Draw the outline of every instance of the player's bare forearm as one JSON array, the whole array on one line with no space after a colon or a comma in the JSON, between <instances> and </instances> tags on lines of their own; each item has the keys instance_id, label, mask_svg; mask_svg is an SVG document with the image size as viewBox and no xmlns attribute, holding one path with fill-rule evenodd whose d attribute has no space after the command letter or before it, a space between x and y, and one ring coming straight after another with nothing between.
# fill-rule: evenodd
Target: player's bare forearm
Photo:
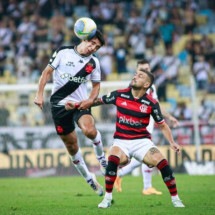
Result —
<instances>
[{"instance_id":1,"label":"player's bare forearm","mask_svg":"<svg viewBox=\"0 0 215 215\"><path fill-rule=\"evenodd\" d=\"M180 146L177 144L175 142L173 138L172 133L169 127L166 123L162 123L164 124L160 124L158 125L162 132L164 136L168 141L170 145L171 148L178 153L180 153Z\"/></svg>"},{"instance_id":2,"label":"player's bare forearm","mask_svg":"<svg viewBox=\"0 0 215 215\"><path fill-rule=\"evenodd\" d=\"M51 75L53 71L53 70L54 69L49 66L47 66L42 73L42 74L39 80L38 89L36 93L35 100L34 98L34 103L40 107L42 110L43 102L43 94L45 86L47 82L50 78Z\"/></svg>"},{"instance_id":3,"label":"player's bare forearm","mask_svg":"<svg viewBox=\"0 0 215 215\"><path fill-rule=\"evenodd\" d=\"M164 124L160 124L159 127L161 130L166 139L170 142L168 143L174 142L174 141L171 131L169 127L166 123L162 123Z\"/></svg>"},{"instance_id":4,"label":"player's bare forearm","mask_svg":"<svg viewBox=\"0 0 215 215\"><path fill-rule=\"evenodd\" d=\"M169 113L164 109L161 107L161 111L163 116L169 120L171 124L171 126L175 127L174 128L179 126L179 124L178 120Z\"/></svg>"},{"instance_id":5,"label":"player's bare forearm","mask_svg":"<svg viewBox=\"0 0 215 215\"><path fill-rule=\"evenodd\" d=\"M100 89L100 83L95 82L97 83L93 82L92 85L92 89L90 94L89 99L93 101L92 102L98 97Z\"/></svg>"},{"instance_id":6,"label":"player's bare forearm","mask_svg":"<svg viewBox=\"0 0 215 215\"><path fill-rule=\"evenodd\" d=\"M95 98L93 105L91 106L97 106L105 104L103 103L101 98L97 98L96 100Z\"/></svg>"},{"instance_id":7,"label":"player's bare forearm","mask_svg":"<svg viewBox=\"0 0 215 215\"><path fill-rule=\"evenodd\" d=\"M100 83L92 83L92 89L88 99L84 100L83 101L79 103L79 105L78 109L84 110L90 108L93 104L93 103L98 96L100 88Z\"/></svg>"},{"instance_id":8,"label":"player's bare forearm","mask_svg":"<svg viewBox=\"0 0 215 215\"><path fill-rule=\"evenodd\" d=\"M75 102L70 101L66 102L65 107L66 110L81 109L81 105L83 102L84 101L79 102ZM96 106L104 104L101 99L102 98L98 98L96 99L95 99L93 103L90 107L95 106Z\"/></svg>"}]
</instances>

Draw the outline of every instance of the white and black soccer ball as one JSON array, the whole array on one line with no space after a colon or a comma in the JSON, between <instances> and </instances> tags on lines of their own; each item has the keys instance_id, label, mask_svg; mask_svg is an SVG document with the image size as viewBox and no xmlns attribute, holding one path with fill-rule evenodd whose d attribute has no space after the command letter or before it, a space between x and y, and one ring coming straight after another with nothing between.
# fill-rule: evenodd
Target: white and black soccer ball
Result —
<instances>
[{"instance_id":1,"label":"white and black soccer ball","mask_svg":"<svg viewBox=\"0 0 215 215\"><path fill-rule=\"evenodd\" d=\"M81 17L83 18L79 18L75 23L74 28L74 32L77 37L82 40L87 40L91 38L95 35L97 28L97 26L93 19L86 17Z\"/></svg>"}]
</instances>

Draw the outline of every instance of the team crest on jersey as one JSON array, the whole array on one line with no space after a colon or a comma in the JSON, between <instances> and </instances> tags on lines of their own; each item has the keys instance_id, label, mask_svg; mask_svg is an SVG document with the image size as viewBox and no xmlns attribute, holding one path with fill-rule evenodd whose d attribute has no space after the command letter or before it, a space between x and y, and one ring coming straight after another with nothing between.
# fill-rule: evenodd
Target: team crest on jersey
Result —
<instances>
[{"instance_id":1,"label":"team crest on jersey","mask_svg":"<svg viewBox=\"0 0 215 215\"><path fill-rule=\"evenodd\" d=\"M148 106L143 104L140 106L140 110L142 113L146 113L148 109Z\"/></svg>"},{"instance_id":2,"label":"team crest on jersey","mask_svg":"<svg viewBox=\"0 0 215 215\"><path fill-rule=\"evenodd\" d=\"M94 65L92 63L88 63L85 67L85 71L88 73L91 73L94 69Z\"/></svg>"},{"instance_id":3,"label":"team crest on jersey","mask_svg":"<svg viewBox=\"0 0 215 215\"><path fill-rule=\"evenodd\" d=\"M63 133L64 131L62 127L60 126L56 126L56 129L58 133Z\"/></svg>"}]
</instances>

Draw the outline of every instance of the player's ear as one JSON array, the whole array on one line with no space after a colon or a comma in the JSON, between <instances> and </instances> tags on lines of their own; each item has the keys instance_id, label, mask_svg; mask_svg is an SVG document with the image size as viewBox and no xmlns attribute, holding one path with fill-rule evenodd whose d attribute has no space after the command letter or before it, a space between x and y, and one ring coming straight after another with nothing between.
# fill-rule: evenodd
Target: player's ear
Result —
<instances>
[{"instance_id":1,"label":"player's ear","mask_svg":"<svg viewBox=\"0 0 215 215\"><path fill-rule=\"evenodd\" d=\"M151 84L148 80L146 83L145 81L144 88L147 88L147 90L150 86Z\"/></svg>"}]
</instances>

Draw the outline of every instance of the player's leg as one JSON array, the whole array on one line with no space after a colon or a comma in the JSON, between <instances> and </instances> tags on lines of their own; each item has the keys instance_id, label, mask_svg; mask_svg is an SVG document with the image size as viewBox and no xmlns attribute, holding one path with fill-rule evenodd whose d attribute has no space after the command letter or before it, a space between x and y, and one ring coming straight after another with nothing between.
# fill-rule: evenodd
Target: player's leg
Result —
<instances>
[{"instance_id":1,"label":"player's leg","mask_svg":"<svg viewBox=\"0 0 215 215\"><path fill-rule=\"evenodd\" d=\"M76 169L80 174L97 194L100 196L104 195L103 194L103 189L101 185L97 182L94 174L90 173L83 158L80 148L78 147L77 140L77 136L75 132L75 131L72 132L66 135L62 135L60 136L64 143L69 153L71 159Z\"/></svg>"},{"instance_id":2,"label":"player's leg","mask_svg":"<svg viewBox=\"0 0 215 215\"><path fill-rule=\"evenodd\" d=\"M87 182L99 196L103 194L103 189L97 182L89 171L87 167L83 158L77 142L77 136L75 132L75 125L73 120L74 112L72 111L66 111L64 106L60 107L52 107L52 115L54 122L57 134L58 134L64 143L66 147L72 161L75 167L80 174L84 177Z\"/></svg>"},{"instance_id":3,"label":"player's leg","mask_svg":"<svg viewBox=\"0 0 215 215\"><path fill-rule=\"evenodd\" d=\"M107 166L107 162L105 157L105 153L104 153L102 141L100 132L96 129L94 119L90 113L86 110L84 111L79 112L78 117L78 124L82 131L84 135L90 139L92 141L94 150L98 161L99 161L102 173L105 174L105 170Z\"/></svg>"},{"instance_id":4,"label":"player's leg","mask_svg":"<svg viewBox=\"0 0 215 215\"><path fill-rule=\"evenodd\" d=\"M141 165L141 162L137 161L136 159L132 158L130 163L125 166L124 166L118 170L118 175L115 181L114 186L116 188L117 192L122 192L122 178L123 176L128 174L132 172L133 170Z\"/></svg>"},{"instance_id":5,"label":"player's leg","mask_svg":"<svg viewBox=\"0 0 215 215\"><path fill-rule=\"evenodd\" d=\"M123 177L123 176L128 174L132 172L133 170L141 165L141 162L137 161L136 159L132 158L130 163L124 166L118 170L118 176Z\"/></svg>"},{"instance_id":6,"label":"player's leg","mask_svg":"<svg viewBox=\"0 0 215 215\"><path fill-rule=\"evenodd\" d=\"M105 195L103 201L99 204L98 205L99 208L107 208L111 206L112 198L112 193L115 180L117 176L117 170L120 163L124 163L128 162L128 158L124 152L123 153L122 149L117 146L113 146L110 150L110 154L108 157L108 164L106 169L105 180L105 186L106 190Z\"/></svg>"},{"instance_id":7,"label":"player's leg","mask_svg":"<svg viewBox=\"0 0 215 215\"><path fill-rule=\"evenodd\" d=\"M143 188L144 186L142 193L144 195L153 195L153 194L157 195L161 195L163 193L155 189L152 185L152 177L153 169L155 168L150 168L145 164L143 163L141 167L143 178Z\"/></svg>"},{"instance_id":8,"label":"player's leg","mask_svg":"<svg viewBox=\"0 0 215 215\"><path fill-rule=\"evenodd\" d=\"M149 165L156 166L160 170L163 180L167 187L171 196L172 202L175 208L176 207L185 207L179 197L178 194L177 190L175 176L174 178L173 172L168 163L168 162L156 147L153 147L149 149L149 150L145 155L143 161Z\"/></svg>"}]
</instances>

